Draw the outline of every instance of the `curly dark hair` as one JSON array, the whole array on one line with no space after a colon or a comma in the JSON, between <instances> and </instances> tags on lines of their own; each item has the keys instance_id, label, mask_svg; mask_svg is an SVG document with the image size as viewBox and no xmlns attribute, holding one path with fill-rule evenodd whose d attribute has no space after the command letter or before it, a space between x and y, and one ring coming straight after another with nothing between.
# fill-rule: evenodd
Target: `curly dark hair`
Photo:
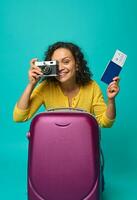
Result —
<instances>
[{"instance_id":1,"label":"curly dark hair","mask_svg":"<svg viewBox=\"0 0 137 200\"><path fill-rule=\"evenodd\" d=\"M51 60L53 54L56 49L60 48L64 48L70 50L70 51L74 57L75 60L78 67L78 71L76 71L76 83L80 85L86 85L90 81L93 74L90 71L87 65L87 61L84 58L84 57L83 53L82 53L80 48L76 45L72 43L68 42L57 42L49 46L47 50L44 55L46 55L45 56L44 60L47 61ZM54 77L46 77L47 81L57 82L58 80Z\"/></svg>"}]
</instances>

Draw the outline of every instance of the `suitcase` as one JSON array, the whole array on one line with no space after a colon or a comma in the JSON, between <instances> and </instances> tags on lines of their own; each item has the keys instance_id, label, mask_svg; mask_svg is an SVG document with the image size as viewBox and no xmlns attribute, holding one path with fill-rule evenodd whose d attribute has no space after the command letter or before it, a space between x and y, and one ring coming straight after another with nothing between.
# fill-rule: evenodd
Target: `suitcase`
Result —
<instances>
[{"instance_id":1,"label":"suitcase","mask_svg":"<svg viewBox=\"0 0 137 200\"><path fill-rule=\"evenodd\" d=\"M100 143L99 132L100 132L98 124L96 120L93 116L86 112L79 110L64 109L66 110L55 110L41 113L35 116L32 121L30 126L30 130L28 136L29 141L28 158L28 200L100 200L102 191L101 187L101 177L102 177L100 168Z\"/></svg>"}]
</instances>

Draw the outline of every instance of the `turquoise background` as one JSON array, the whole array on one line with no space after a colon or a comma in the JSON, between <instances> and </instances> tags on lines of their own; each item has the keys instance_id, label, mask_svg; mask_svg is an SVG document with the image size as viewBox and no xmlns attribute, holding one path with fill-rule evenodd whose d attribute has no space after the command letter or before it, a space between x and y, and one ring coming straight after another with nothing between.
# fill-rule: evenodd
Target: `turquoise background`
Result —
<instances>
[{"instance_id":1,"label":"turquoise background","mask_svg":"<svg viewBox=\"0 0 137 200\"><path fill-rule=\"evenodd\" d=\"M79 45L82 49L94 74L94 78L98 83L102 89L105 99L106 97L106 85L99 80L109 59L111 59L116 49L123 51L129 56L120 76L121 77L120 86L121 90L116 100L117 104L117 118L114 126L110 129L102 129L102 143L105 159L105 169L106 189L104 193L104 200L137 200L137 122L136 117L137 109L137 105L136 101L137 97L136 80L137 66L136 62L137 56L137 2L134 0L117 0L113 1L107 0L54 0L24 0L20 1L14 0L2 0L0 7L0 69L1 73L0 80L0 176L0 199L9 200L27 200L26 186L27 160L27 148L28 142L26 138L26 133L29 129L30 121L25 123L17 123L13 122L12 117L13 107L23 91L28 81L27 75L29 66L29 62L31 58L37 57L42 60L43 54L49 44L60 40L73 42Z\"/></svg>"}]
</instances>

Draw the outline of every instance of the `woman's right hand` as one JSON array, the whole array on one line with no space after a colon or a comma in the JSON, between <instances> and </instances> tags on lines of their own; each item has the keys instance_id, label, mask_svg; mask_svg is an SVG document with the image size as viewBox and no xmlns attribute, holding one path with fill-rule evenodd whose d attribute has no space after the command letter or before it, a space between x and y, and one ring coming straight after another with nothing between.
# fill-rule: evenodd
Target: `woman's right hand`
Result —
<instances>
[{"instance_id":1,"label":"woman's right hand","mask_svg":"<svg viewBox=\"0 0 137 200\"><path fill-rule=\"evenodd\" d=\"M34 85L38 82L40 78L43 73L42 73L40 68L35 65L35 62L39 59L35 58L31 60L30 63L30 68L28 73L30 84Z\"/></svg>"}]
</instances>

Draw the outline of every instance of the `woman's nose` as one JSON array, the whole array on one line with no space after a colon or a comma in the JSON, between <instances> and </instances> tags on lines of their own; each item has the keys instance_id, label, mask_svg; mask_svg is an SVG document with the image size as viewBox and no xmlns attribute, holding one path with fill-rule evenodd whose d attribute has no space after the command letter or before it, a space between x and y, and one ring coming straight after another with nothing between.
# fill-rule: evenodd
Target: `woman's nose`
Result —
<instances>
[{"instance_id":1,"label":"woman's nose","mask_svg":"<svg viewBox=\"0 0 137 200\"><path fill-rule=\"evenodd\" d=\"M64 69L64 67L62 63L58 63L59 68L59 72L60 71Z\"/></svg>"}]
</instances>

